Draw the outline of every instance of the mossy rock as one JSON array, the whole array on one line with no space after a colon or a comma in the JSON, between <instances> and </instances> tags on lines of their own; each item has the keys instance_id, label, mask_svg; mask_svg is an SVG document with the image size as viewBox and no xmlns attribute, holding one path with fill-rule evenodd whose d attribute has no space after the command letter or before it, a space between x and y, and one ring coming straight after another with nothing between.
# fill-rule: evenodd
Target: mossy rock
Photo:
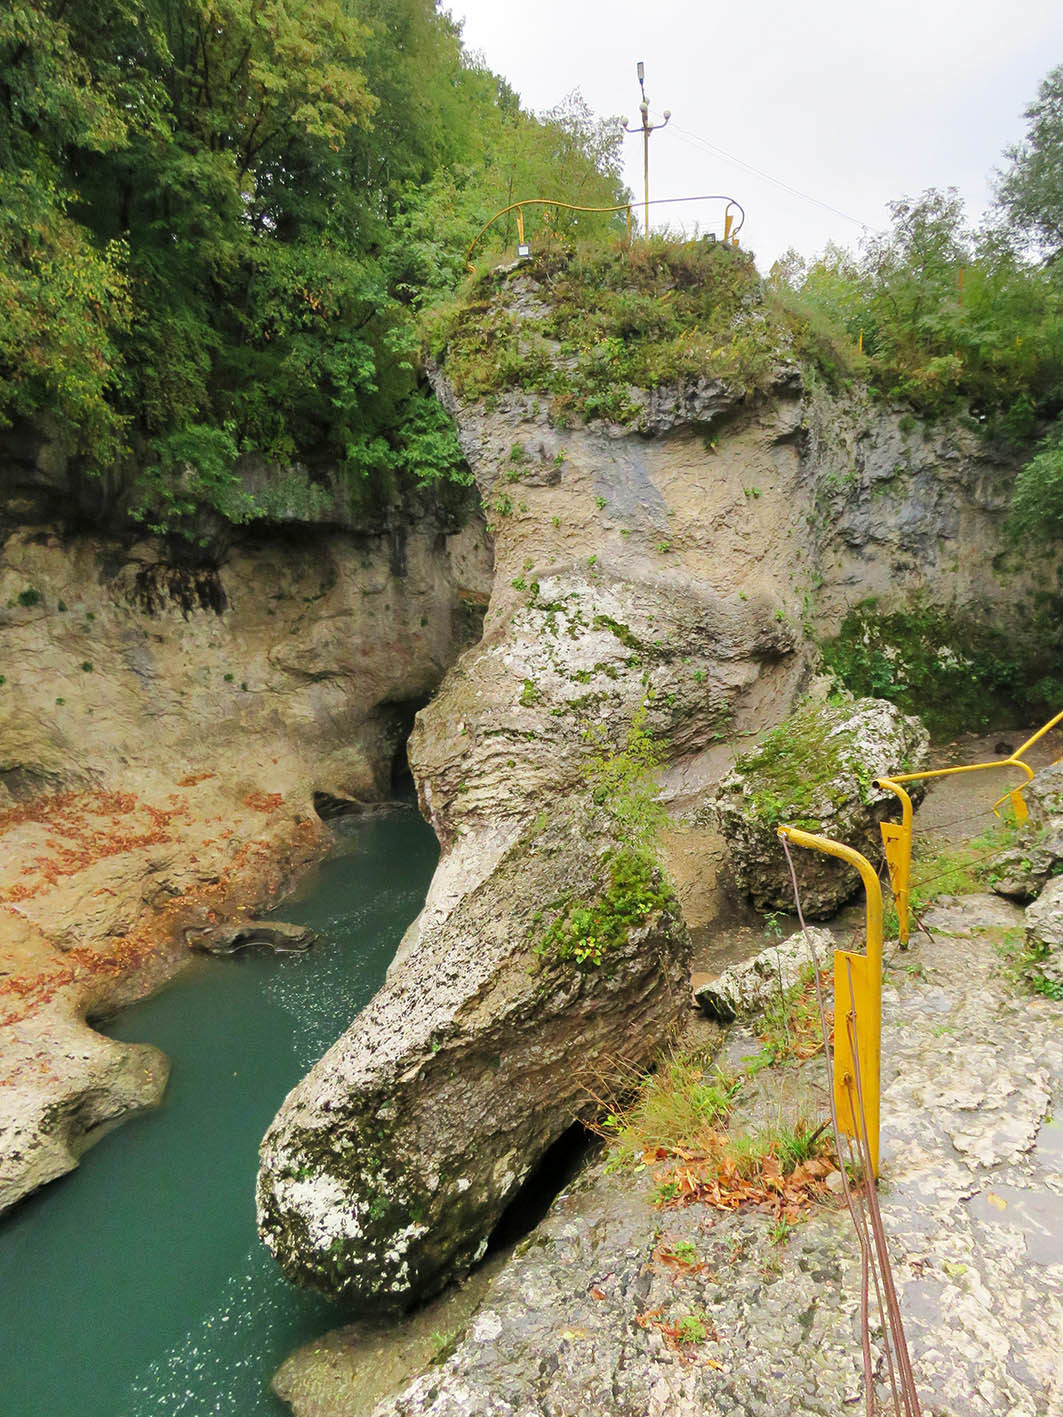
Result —
<instances>
[{"instance_id":1,"label":"mossy rock","mask_svg":"<svg viewBox=\"0 0 1063 1417\"><path fill-rule=\"evenodd\" d=\"M928 736L920 720L879 699L852 699L847 696L829 701L809 700L738 760L721 785L715 805L722 833L726 839L737 885L759 910L794 909L793 889L778 829L783 823L826 836L858 850L876 865L881 859L880 821L899 812L895 797L872 786L876 778L923 767L927 758ZM804 911L812 918L827 918L860 890L860 877L850 865L820 853L797 849L795 857Z\"/></svg>"}]
</instances>

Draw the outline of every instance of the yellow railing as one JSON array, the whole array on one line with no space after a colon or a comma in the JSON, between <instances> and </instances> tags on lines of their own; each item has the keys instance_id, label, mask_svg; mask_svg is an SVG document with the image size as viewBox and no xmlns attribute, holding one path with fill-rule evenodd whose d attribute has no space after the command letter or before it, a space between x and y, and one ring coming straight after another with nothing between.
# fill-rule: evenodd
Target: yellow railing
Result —
<instances>
[{"instance_id":1,"label":"yellow railing","mask_svg":"<svg viewBox=\"0 0 1063 1417\"><path fill-rule=\"evenodd\" d=\"M993 812L1000 816L998 809L1005 800L1011 803L1017 822L1024 822L1030 815L1022 793L1035 772L1022 758L1024 753L1063 720L1062 710L1007 757L982 763L903 774L895 774L875 780L874 786L892 793L900 800L902 812L902 823L882 822L881 827L885 855L898 917L898 937L901 944L906 944L909 938L910 882L913 830L913 815L911 799L901 784L993 769L1018 768L1025 774L1025 781L1018 787L1010 790L993 803Z\"/></svg>"},{"instance_id":2,"label":"yellow railing","mask_svg":"<svg viewBox=\"0 0 1063 1417\"><path fill-rule=\"evenodd\" d=\"M866 954L835 950L833 963L835 1014L833 1065L834 1112L840 1131L855 1139L859 1148L865 1141L874 1177L879 1175L881 1016L883 915L881 887L876 871L864 856L840 842L785 825L778 827L778 835L795 844L839 858L856 868L862 879L866 896Z\"/></svg>"},{"instance_id":3,"label":"yellow railing","mask_svg":"<svg viewBox=\"0 0 1063 1417\"><path fill-rule=\"evenodd\" d=\"M510 204L497 212L484 225L470 244L466 253L466 268L473 272L472 253L485 234L498 219L512 212L516 212L518 250L525 245L524 207L539 207L591 214L626 213L627 241L631 240L632 222L632 202L600 207L583 206L555 199L527 198ZM700 201L725 201L723 241L727 244L737 244L737 236L745 221L745 210L737 200L725 194L706 194L697 196L654 200L647 205L658 205ZM733 208L740 214L736 224Z\"/></svg>"}]
</instances>

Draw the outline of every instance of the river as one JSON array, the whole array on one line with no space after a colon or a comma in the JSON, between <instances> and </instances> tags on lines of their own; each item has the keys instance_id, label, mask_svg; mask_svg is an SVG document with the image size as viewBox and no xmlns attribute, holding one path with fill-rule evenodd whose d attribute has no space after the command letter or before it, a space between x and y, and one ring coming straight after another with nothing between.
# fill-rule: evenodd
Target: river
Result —
<instances>
[{"instance_id":1,"label":"river","mask_svg":"<svg viewBox=\"0 0 1063 1417\"><path fill-rule=\"evenodd\" d=\"M400 937L422 904L439 852L432 832L414 809L345 821L338 854L321 865L276 914L320 931L323 939L304 954L247 953L226 959L199 958L163 992L125 1011L104 1030L119 1040L154 1043L170 1056L173 1070L162 1107L121 1127L85 1155L78 1170L26 1200L0 1226L0 1415L15 1417L273 1417L288 1411L268 1389L272 1372L295 1346L343 1321L342 1311L289 1285L256 1238L253 1196L259 1141L286 1093L339 1035L380 985Z\"/></svg>"}]
</instances>

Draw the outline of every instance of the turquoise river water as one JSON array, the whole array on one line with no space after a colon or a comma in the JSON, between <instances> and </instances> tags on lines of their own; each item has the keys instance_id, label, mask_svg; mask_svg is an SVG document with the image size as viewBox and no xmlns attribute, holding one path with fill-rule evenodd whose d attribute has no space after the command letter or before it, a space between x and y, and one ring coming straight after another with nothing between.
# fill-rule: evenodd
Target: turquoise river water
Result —
<instances>
[{"instance_id":1,"label":"turquoise river water","mask_svg":"<svg viewBox=\"0 0 1063 1417\"><path fill-rule=\"evenodd\" d=\"M259 1141L285 1094L339 1035L380 984L402 933L421 907L437 856L435 836L413 809L345 823L340 855L324 863L276 913L283 918L314 927L324 938L304 954L247 953L226 959L203 958L158 995L126 1010L105 1029L113 1038L156 1044L172 1059L172 1075L162 1108L122 1126L85 1155L78 1170L28 1199L0 1224L0 1415L12 1417L271 1417L289 1411L268 1390L271 1373L295 1346L343 1321L342 1311L289 1285L256 1238L253 1197Z\"/></svg>"}]
</instances>

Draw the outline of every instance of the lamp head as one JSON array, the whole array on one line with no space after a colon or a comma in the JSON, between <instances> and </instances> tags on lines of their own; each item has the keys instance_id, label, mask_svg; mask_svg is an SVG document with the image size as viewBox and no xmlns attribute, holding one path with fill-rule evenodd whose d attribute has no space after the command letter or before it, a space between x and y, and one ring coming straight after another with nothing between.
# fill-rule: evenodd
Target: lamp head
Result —
<instances>
[{"instance_id":1,"label":"lamp head","mask_svg":"<svg viewBox=\"0 0 1063 1417\"><path fill-rule=\"evenodd\" d=\"M643 61L637 61L637 75L640 85L644 82L645 68Z\"/></svg>"}]
</instances>

